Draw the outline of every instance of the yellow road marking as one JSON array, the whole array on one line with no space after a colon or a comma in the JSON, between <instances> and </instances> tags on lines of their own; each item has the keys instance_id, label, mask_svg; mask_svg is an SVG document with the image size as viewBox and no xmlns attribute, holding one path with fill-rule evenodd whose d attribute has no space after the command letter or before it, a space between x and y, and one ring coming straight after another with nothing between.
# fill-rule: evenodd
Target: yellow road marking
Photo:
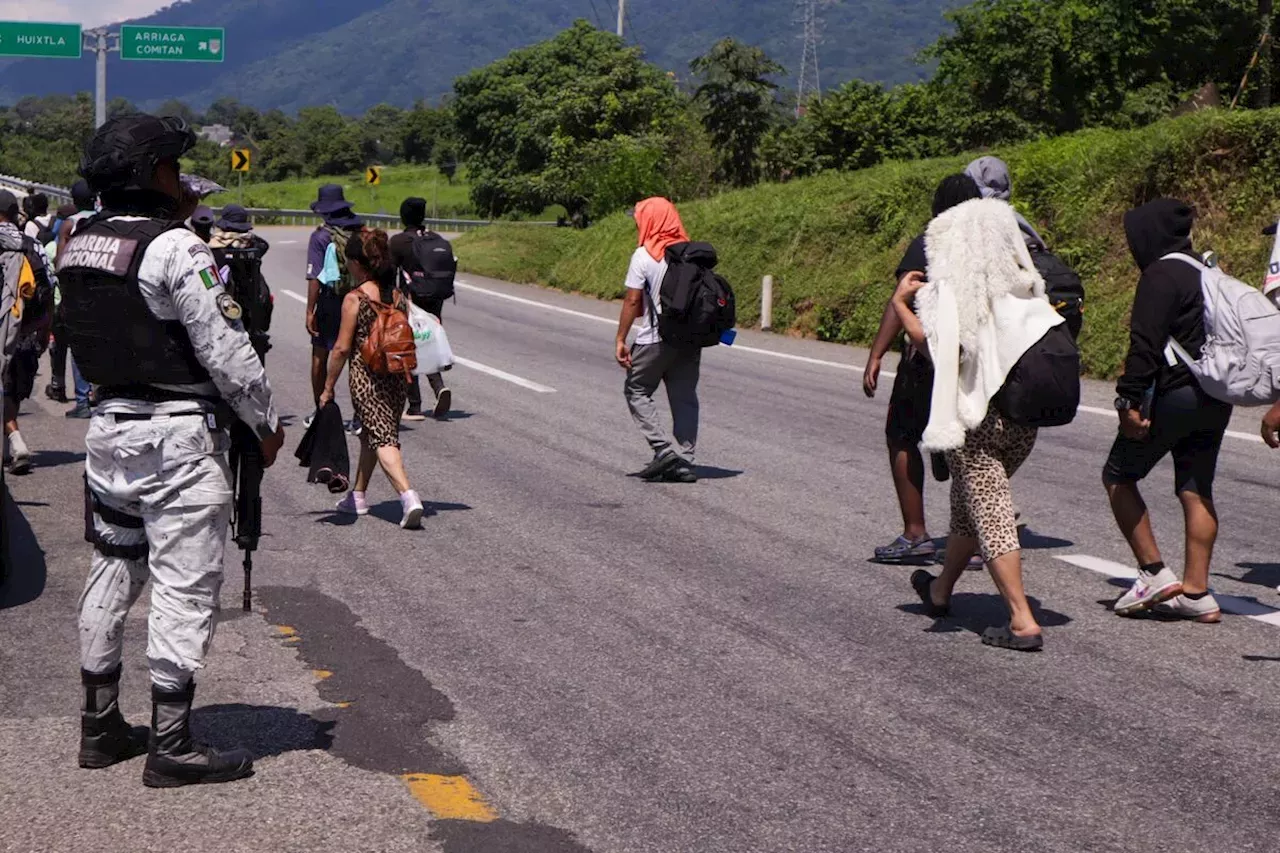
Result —
<instances>
[{"instance_id":1,"label":"yellow road marking","mask_svg":"<svg viewBox=\"0 0 1280 853\"><path fill-rule=\"evenodd\" d=\"M336 707L345 709L350 707L353 703L350 701L343 701L341 702L334 703Z\"/></svg>"},{"instance_id":2,"label":"yellow road marking","mask_svg":"<svg viewBox=\"0 0 1280 853\"><path fill-rule=\"evenodd\" d=\"M290 626L284 625L275 626L277 631L277 635L281 637L293 637L297 635L296 629Z\"/></svg>"},{"instance_id":3,"label":"yellow road marking","mask_svg":"<svg viewBox=\"0 0 1280 853\"><path fill-rule=\"evenodd\" d=\"M497 820L497 815L465 777L428 774L407 774L402 777L414 797L438 819L453 819L487 823Z\"/></svg>"},{"instance_id":4,"label":"yellow road marking","mask_svg":"<svg viewBox=\"0 0 1280 853\"><path fill-rule=\"evenodd\" d=\"M315 669L311 672L320 680L324 680L330 678L334 674L330 671L321 669Z\"/></svg>"}]
</instances>

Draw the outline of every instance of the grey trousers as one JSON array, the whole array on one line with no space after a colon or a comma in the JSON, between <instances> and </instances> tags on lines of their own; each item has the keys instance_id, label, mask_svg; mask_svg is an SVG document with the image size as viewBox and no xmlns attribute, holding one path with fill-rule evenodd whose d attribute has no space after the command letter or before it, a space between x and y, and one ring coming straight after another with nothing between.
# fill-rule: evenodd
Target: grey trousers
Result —
<instances>
[{"instance_id":1,"label":"grey trousers","mask_svg":"<svg viewBox=\"0 0 1280 853\"><path fill-rule=\"evenodd\" d=\"M112 513L106 519L96 507L92 519L96 534L109 545L136 550L138 556L107 556L95 549L80 606L81 668L92 673L109 672L122 662L125 620L150 577L152 585L147 654L153 684L167 691L183 690L204 663L214 632L219 603L225 543L232 512L232 482L227 460L229 440L225 432L210 433L203 418L188 417L116 422L114 414L98 414L92 419L86 440L88 487Z\"/></svg>"},{"instance_id":2,"label":"grey trousers","mask_svg":"<svg viewBox=\"0 0 1280 853\"><path fill-rule=\"evenodd\" d=\"M627 375L624 391L632 416L656 455L673 446L661 424L658 408L652 397L661 382L665 385L673 422L673 434L680 456L690 463L694 462L699 416L697 389L700 373L701 349L679 349L663 343L644 345L635 345L632 350L632 366Z\"/></svg>"}]
</instances>

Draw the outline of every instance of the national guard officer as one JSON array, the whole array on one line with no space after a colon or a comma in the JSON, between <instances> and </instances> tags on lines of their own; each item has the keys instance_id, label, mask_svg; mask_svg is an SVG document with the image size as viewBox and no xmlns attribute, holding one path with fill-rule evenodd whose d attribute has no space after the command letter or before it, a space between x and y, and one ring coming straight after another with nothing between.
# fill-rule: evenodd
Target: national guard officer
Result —
<instances>
[{"instance_id":1,"label":"national guard officer","mask_svg":"<svg viewBox=\"0 0 1280 853\"><path fill-rule=\"evenodd\" d=\"M81 223L59 257L64 314L73 354L85 377L100 390L86 440L86 535L95 550L79 616L84 694L80 766L98 769L147 752L143 781L150 788L230 781L252 774L252 755L242 750L222 752L192 740L189 724L196 671L202 666L214 632L233 497L227 425L234 414L260 438L265 465L273 463L284 438L265 373L239 320L240 309L223 287L208 247L182 224L197 202L180 184L178 158L195 145L195 136L182 119L135 115L111 119L92 137L79 169L103 203L101 213ZM118 710L124 619L150 576L153 583L148 647L153 707L151 731L131 728Z\"/></svg>"}]
</instances>

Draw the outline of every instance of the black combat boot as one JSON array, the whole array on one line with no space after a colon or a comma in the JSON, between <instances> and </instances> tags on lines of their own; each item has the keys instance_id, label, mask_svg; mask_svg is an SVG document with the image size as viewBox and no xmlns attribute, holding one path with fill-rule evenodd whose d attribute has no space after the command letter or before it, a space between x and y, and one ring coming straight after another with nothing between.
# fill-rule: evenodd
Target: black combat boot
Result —
<instances>
[{"instance_id":1,"label":"black combat boot","mask_svg":"<svg viewBox=\"0 0 1280 853\"><path fill-rule=\"evenodd\" d=\"M88 769L101 769L144 754L147 750L148 733L146 727L131 727L122 716L118 704L119 684L123 667L119 666L106 674L96 674L82 670L82 682L84 689L81 742L79 754L79 766Z\"/></svg>"},{"instance_id":2,"label":"black combat boot","mask_svg":"<svg viewBox=\"0 0 1280 853\"><path fill-rule=\"evenodd\" d=\"M190 731L190 717L195 688L193 681L183 691L169 692L152 685L153 712L151 735L143 779L144 785L154 788L168 788L196 784L229 782L253 775L253 755L242 749L222 752L193 740Z\"/></svg>"}]
</instances>

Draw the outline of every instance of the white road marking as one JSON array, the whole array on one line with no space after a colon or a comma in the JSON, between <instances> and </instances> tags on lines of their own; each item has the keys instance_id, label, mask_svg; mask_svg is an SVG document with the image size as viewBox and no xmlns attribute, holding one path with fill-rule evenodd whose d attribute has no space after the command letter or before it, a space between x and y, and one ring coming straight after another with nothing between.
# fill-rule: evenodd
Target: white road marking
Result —
<instances>
[{"instance_id":1,"label":"white road marking","mask_svg":"<svg viewBox=\"0 0 1280 853\"><path fill-rule=\"evenodd\" d=\"M555 389L483 364L468 359L455 356L454 363L503 380L538 393L556 393ZM281 288L282 293L302 303L306 303L306 297L293 291ZM528 301L532 304L539 304Z\"/></svg>"},{"instance_id":2,"label":"white road marking","mask_svg":"<svg viewBox=\"0 0 1280 853\"><path fill-rule=\"evenodd\" d=\"M544 394L556 393L555 389L480 363L454 355L454 363L503 380L535 392Z\"/></svg>"},{"instance_id":3,"label":"white road marking","mask_svg":"<svg viewBox=\"0 0 1280 853\"><path fill-rule=\"evenodd\" d=\"M300 243L302 241L296 240L277 240L271 245L291 245Z\"/></svg>"},{"instance_id":4,"label":"white road marking","mask_svg":"<svg viewBox=\"0 0 1280 853\"><path fill-rule=\"evenodd\" d=\"M1280 609L1273 608L1250 599L1214 592L1213 594L1223 612L1246 617L1275 626L1280 626ZM1108 577L1129 580L1137 579L1137 570L1132 567L1088 555L1066 555L1056 557L1057 560L1089 570Z\"/></svg>"}]
</instances>

